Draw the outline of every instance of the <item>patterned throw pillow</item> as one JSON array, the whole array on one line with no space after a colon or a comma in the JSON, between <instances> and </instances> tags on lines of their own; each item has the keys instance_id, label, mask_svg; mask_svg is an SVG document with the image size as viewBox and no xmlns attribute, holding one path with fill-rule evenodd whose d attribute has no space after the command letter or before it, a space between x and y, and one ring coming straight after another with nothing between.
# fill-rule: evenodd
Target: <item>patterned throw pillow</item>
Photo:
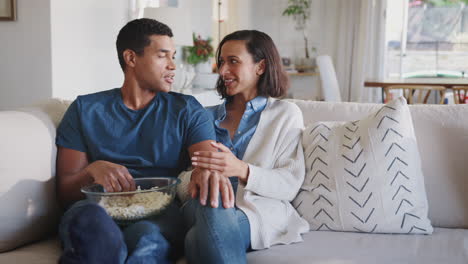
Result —
<instances>
[{"instance_id":1,"label":"patterned throw pillow","mask_svg":"<svg viewBox=\"0 0 468 264\"><path fill-rule=\"evenodd\" d=\"M361 120L350 122L318 122L307 127L303 134L303 144L306 161L306 177L300 192L292 203L303 218L309 222L311 230L347 231L377 233L414 233L431 234L433 229L428 218L428 208L419 153L409 109L404 98L401 97L384 106L376 112Z\"/></svg>"}]
</instances>

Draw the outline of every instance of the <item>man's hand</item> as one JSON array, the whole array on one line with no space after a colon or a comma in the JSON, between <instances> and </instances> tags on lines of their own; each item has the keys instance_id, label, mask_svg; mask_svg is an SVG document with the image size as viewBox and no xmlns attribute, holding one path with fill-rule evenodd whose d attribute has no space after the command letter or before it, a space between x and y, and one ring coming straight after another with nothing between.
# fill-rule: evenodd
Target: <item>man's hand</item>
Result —
<instances>
[{"instance_id":1,"label":"man's hand","mask_svg":"<svg viewBox=\"0 0 468 264\"><path fill-rule=\"evenodd\" d=\"M219 172L203 169L197 168L192 171L191 180L189 186L189 192L194 200L198 194L201 205L206 205L209 193L210 203L211 207L216 208L218 205L218 197L220 193L224 209L225 208L230 208L234 207L234 203L235 201L233 188L229 179L223 176Z\"/></svg>"},{"instance_id":2,"label":"man's hand","mask_svg":"<svg viewBox=\"0 0 468 264\"><path fill-rule=\"evenodd\" d=\"M221 152L205 151L198 151L193 153L192 160L192 165L199 168L206 169L213 171L218 171L222 175L226 177L237 176L242 182L247 182L248 177L249 173L249 169L248 165L244 161L240 160L231 152L229 148L220 143L211 142L212 146L217 148Z\"/></svg>"},{"instance_id":3,"label":"man's hand","mask_svg":"<svg viewBox=\"0 0 468 264\"><path fill-rule=\"evenodd\" d=\"M89 163L86 153L79 151L59 146L57 156L57 169L56 178L57 194L60 202L63 206L67 206L78 200L85 198L84 194L80 190L81 187L88 185L92 183L97 183L103 185L106 190L110 192L119 191L126 191L135 190L135 185L132 177L128 172L126 167L109 162L101 161L97 161Z\"/></svg>"},{"instance_id":4,"label":"man's hand","mask_svg":"<svg viewBox=\"0 0 468 264\"><path fill-rule=\"evenodd\" d=\"M95 161L87 166L85 170L94 180L94 182L102 185L108 193L109 192L132 191L136 189L135 184L133 178L128 171L126 167L121 165L105 161Z\"/></svg>"}]
</instances>

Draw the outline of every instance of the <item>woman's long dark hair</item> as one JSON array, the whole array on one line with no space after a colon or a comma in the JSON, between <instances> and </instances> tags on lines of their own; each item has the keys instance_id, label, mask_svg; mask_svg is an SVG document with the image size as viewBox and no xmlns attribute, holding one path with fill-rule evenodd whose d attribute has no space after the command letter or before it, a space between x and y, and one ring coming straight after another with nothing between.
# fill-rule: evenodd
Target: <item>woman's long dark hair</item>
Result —
<instances>
[{"instance_id":1,"label":"woman's long dark hair","mask_svg":"<svg viewBox=\"0 0 468 264\"><path fill-rule=\"evenodd\" d=\"M216 52L217 66L219 71L220 63L221 49L226 42L233 40L244 40L247 50L251 55L255 64L265 59L265 71L260 77L257 87L257 95L269 97L281 97L285 96L289 87L289 79L286 73L283 69L279 53L272 39L265 33L255 30L241 30L232 33L224 37L220 43ZM227 98L226 88L223 80L219 78L216 85L217 92L224 98Z\"/></svg>"}]
</instances>

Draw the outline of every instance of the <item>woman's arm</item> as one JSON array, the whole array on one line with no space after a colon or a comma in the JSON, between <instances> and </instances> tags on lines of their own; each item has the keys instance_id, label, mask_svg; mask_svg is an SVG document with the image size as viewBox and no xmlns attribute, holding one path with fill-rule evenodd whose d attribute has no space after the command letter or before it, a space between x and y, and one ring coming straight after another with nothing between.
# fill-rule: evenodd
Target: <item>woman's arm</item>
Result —
<instances>
[{"instance_id":1,"label":"woman's arm","mask_svg":"<svg viewBox=\"0 0 468 264\"><path fill-rule=\"evenodd\" d=\"M261 196L282 200L292 201L296 196L298 191L304 180L305 170L303 150L301 144L300 136L293 140L289 143L290 147L282 153L274 163L272 168L266 168L249 164L250 176L245 187L245 189L255 193Z\"/></svg>"},{"instance_id":2,"label":"woman's arm","mask_svg":"<svg viewBox=\"0 0 468 264\"><path fill-rule=\"evenodd\" d=\"M192 164L196 166L219 171L226 176L239 176L246 189L262 196L289 201L294 198L303 182L305 173L304 156L301 142L303 125L302 113L296 105L281 110L279 115L272 114L269 119L273 120L266 125L258 128L255 133L261 135L255 138L265 139L258 142L249 142L255 146L249 146L249 151L255 153L249 157L251 164L248 164L244 161L239 161L226 147L220 148L222 152L213 153L203 152L194 155L195 159ZM242 169L244 163L247 168ZM257 160L260 162L255 162L251 159ZM243 170L247 174L242 174Z\"/></svg>"},{"instance_id":3,"label":"woman's arm","mask_svg":"<svg viewBox=\"0 0 468 264\"><path fill-rule=\"evenodd\" d=\"M242 182L246 183L248 179L249 173L249 168L247 163L243 161L238 159L230 150L230 149L221 143L211 142L212 146L219 150L218 152L203 151L195 152L192 158L192 165L196 167L220 172L223 176L228 177L237 176Z\"/></svg>"}]
</instances>

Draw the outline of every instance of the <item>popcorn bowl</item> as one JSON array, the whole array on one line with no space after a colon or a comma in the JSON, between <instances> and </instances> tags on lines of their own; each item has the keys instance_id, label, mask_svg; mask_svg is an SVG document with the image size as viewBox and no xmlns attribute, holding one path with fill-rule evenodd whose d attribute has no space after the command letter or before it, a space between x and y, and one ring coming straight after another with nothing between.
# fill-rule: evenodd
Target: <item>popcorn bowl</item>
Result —
<instances>
[{"instance_id":1,"label":"popcorn bowl","mask_svg":"<svg viewBox=\"0 0 468 264\"><path fill-rule=\"evenodd\" d=\"M173 177L149 177L147 178L138 178L134 179L137 190L125 192L106 192L102 185L98 184L94 184L81 188L81 192L85 194L88 200L96 203L105 209L105 210L112 218L116 222L123 225L155 216L161 214L172 202L175 196L177 186L181 180Z\"/></svg>"}]
</instances>

